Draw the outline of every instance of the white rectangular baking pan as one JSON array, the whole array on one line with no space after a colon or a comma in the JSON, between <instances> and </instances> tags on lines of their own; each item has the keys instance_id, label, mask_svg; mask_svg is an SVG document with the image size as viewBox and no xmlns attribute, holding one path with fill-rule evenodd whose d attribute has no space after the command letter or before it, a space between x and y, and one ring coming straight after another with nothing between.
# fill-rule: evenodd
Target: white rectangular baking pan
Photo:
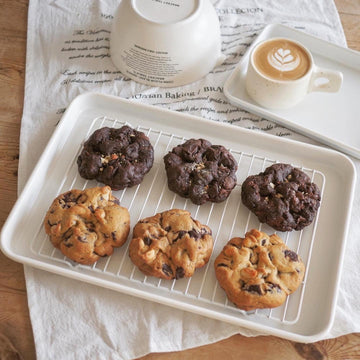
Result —
<instances>
[{"instance_id":1,"label":"white rectangular baking pan","mask_svg":"<svg viewBox=\"0 0 360 360\"><path fill-rule=\"evenodd\" d=\"M277 24L273 24L265 27L263 31L258 35L224 84L224 93L231 103L257 115L276 122L288 128L310 137L322 143L360 159L360 126L358 105L360 97L360 52L344 48L317 38L301 31ZM248 95L245 88L245 81L249 58L252 48L259 42L274 37L284 37L299 41L311 51L316 65L329 69L341 71L343 75L343 85L338 93L326 93L316 92L308 94L304 100L295 106L284 110L271 110L263 108L251 99Z\"/></svg>"},{"instance_id":2,"label":"white rectangular baking pan","mask_svg":"<svg viewBox=\"0 0 360 360\"><path fill-rule=\"evenodd\" d=\"M1 249L9 257L16 261L45 270L213 318L262 332L302 342L310 342L322 339L333 322L340 276L353 196L356 173L352 162L344 155L338 152L221 123L133 102L110 96L88 93L79 96L72 102L63 116L25 187L10 214L1 232ZM82 188L100 185L96 182L83 180L78 174L76 160L84 141L94 130L104 126L119 127L126 123L146 133L154 146L155 154L154 166L140 185L113 193L130 212L132 227L141 218L172 208L184 208L190 211L194 217L212 228L215 242L213 254L207 266L197 270L193 278L168 281L144 276L130 261L128 255L128 241L121 249L115 249L113 256L102 259L92 266L83 266L70 261L51 245L43 229L44 216L53 199L59 194L73 188ZM306 276L302 285L281 307L271 310L263 310L247 313L230 304L216 282L213 266L214 260L226 242L233 236L242 236L251 228L257 228L270 234L275 231L260 223L240 202L241 183L250 174L258 173L275 162L286 162L303 169L321 189L323 198L316 222L300 232L279 233L290 248L299 253L306 265ZM222 203L197 206L168 190L162 157L174 146L191 137L206 138L214 144L222 144L231 150L239 165L237 185L227 200Z\"/></svg>"}]
</instances>

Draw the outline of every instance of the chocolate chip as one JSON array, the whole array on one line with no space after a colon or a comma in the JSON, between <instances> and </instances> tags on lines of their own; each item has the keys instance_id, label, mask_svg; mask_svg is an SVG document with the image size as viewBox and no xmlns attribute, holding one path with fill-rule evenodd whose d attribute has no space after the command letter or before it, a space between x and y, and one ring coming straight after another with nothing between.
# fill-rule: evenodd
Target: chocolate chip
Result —
<instances>
[{"instance_id":1,"label":"chocolate chip","mask_svg":"<svg viewBox=\"0 0 360 360\"><path fill-rule=\"evenodd\" d=\"M66 203L71 202L73 201L71 197L72 193L71 195L71 192L66 192L68 193L65 193L63 197L63 201Z\"/></svg>"},{"instance_id":2,"label":"chocolate chip","mask_svg":"<svg viewBox=\"0 0 360 360\"><path fill-rule=\"evenodd\" d=\"M106 254L102 254L102 255L98 253L94 250L93 253L94 254L100 257L106 257L107 255Z\"/></svg>"},{"instance_id":3,"label":"chocolate chip","mask_svg":"<svg viewBox=\"0 0 360 360\"><path fill-rule=\"evenodd\" d=\"M66 202L65 199L60 199L58 200L60 205L63 209L67 209L71 207L71 205Z\"/></svg>"},{"instance_id":4,"label":"chocolate chip","mask_svg":"<svg viewBox=\"0 0 360 360\"><path fill-rule=\"evenodd\" d=\"M72 229L68 229L63 235L64 241L68 241L71 237L73 234L73 233Z\"/></svg>"},{"instance_id":5,"label":"chocolate chip","mask_svg":"<svg viewBox=\"0 0 360 360\"><path fill-rule=\"evenodd\" d=\"M116 241L116 233L115 232L111 232L113 242L114 241Z\"/></svg>"},{"instance_id":6,"label":"chocolate chip","mask_svg":"<svg viewBox=\"0 0 360 360\"><path fill-rule=\"evenodd\" d=\"M249 292L254 292L260 294L258 295L262 295L262 291L260 285L251 285L244 289Z\"/></svg>"},{"instance_id":7,"label":"chocolate chip","mask_svg":"<svg viewBox=\"0 0 360 360\"><path fill-rule=\"evenodd\" d=\"M150 246L152 242L151 238L149 237L145 237L143 241L144 241L145 245Z\"/></svg>"},{"instance_id":8,"label":"chocolate chip","mask_svg":"<svg viewBox=\"0 0 360 360\"><path fill-rule=\"evenodd\" d=\"M166 276L167 275L168 277L172 277L173 276L173 272L171 268L168 264L163 264L162 266L162 270Z\"/></svg>"},{"instance_id":9,"label":"chocolate chip","mask_svg":"<svg viewBox=\"0 0 360 360\"><path fill-rule=\"evenodd\" d=\"M162 213L160 214L159 223L160 227L164 228L163 227L163 214Z\"/></svg>"},{"instance_id":10,"label":"chocolate chip","mask_svg":"<svg viewBox=\"0 0 360 360\"><path fill-rule=\"evenodd\" d=\"M171 226L167 226L165 229L165 231L169 232L171 230Z\"/></svg>"},{"instance_id":11,"label":"chocolate chip","mask_svg":"<svg viewBox=\"0 0 360 360\"><path fill-rule=\"evenodd\" d=\"M194 230L189 230L191 231L188 231L190 237L194 238L195 241L199 239L200 237L201 239L201 234L198 232Z\"/></svg>"},{"instance_id":12,"label":"chocolate chip","mask_svg":"<svg viewBox=\"0 0 360 360\"><path fill-rule=\"evenodd\" d=\"M77 238L80 242L84 243L88 243L87 242L86 236L78 236Z\"/></svg>"},{"instance_id":13,"label":"chocolate chip","mask_svg":"<svg viewBox=\"0 0 360 360\"><path fill-rule=\"evenodd\" d=\"M228 244L240 250L242 247L236 244L232 243Z\"/></svg>"},{"instance_id":14,"label":"chocolate chip","mask_svg":"<svg viewBox=\"0 0 360 360\"><path fill-rule=\"evenodd\" d=\"M86 222L85 224L89 232L95 232L95 224L91 222Z\"/></svg>"},{"instance_id":15,"label":"chocolate chip","mask_svg":"<svg viewBox=\"0 0 360 360\"><path fill-rule=\"evenodd\" d=\"M181 230L178 232L178 236L173 240L173 244L175 243L185 235L183 234L185 234L188 232Z\"/></svg>"},{"instance_id":16,"label":"chocolate chip","mask_svg":"<svg viewBox=\"0 0 360 360\"><path fill-rule=\"evenodd\" d=\"M65 247L69 248L75 246L71 243L67 243L69 244L64 244Z\"/></svg>"},{"instance_id":17,"label":"chocolate chip","mask_svg":"<svg viewBox=\"0 0 360 360\"><path fill-rule=\"evenodd\" d=\"M117 205L120 205L120 200L116 198L112 200L113 203Z\"/></svg>"},{"instance_id":18,"label":"chocolate chip","mask_svg":"<svg viewBox=\"0 0 360 360\"><path fill-rule=\"evenodd\" d=\"M224 263L221 263L216 266L218 267L228 267L228 265Z\"/></svg>"},{"instance_id":19,"label":"chocolate chip","mask_svg":"<svg viewBox=\"0 0 360 360\"><path fill-rule=\"evenodd\" d=\"M261 241L261 245L264 246L266 243L266 239L264 239Z\"/></svg>"},{"instance_id":20,"label":"chocolate chip","mask_svg":"<svg viewBox=\"0 0 360 360\"><path fill-rule=\"evenodd\" d=\"M176 277L175 275L176 279L178 279L183 278L185 275L185 270L181 267L177 267L176 270Z\"/></svg>"},{"instance_id":21,"label":"chocolate chip","mask_svg":"<svg viewBox=\"0 0 360 360\"><path fill-rule=\"evenodd\" d=\"M286 250L284 251L285 257L287 257L292 261L298 262L298 255L294 252L290 250Z\"/></svg>"},{"instance_id":22,"label":"chocolate chip","mask_svg":"<svg viewBox=\"0 0 360 360\"><path fill-rule=\"evenodd\" d=\"M201 228L201 235L208 235L206 234L211 235L212 233L211 229L209 232L208 229L204 228Z\"/></svg>"},{"instance_id":23,"label":"chocolate chip","mask_svg":"<svg viewBox=\"0 0 360 360\"><path fill-rule=\"evenodd\" d=\"M276 289L277 292L280 293L282 292L280 291L282 291L280 286L277 284L271 283L267 283L267 287L266 291L268 291L272 292Z\"/></svg>"},{"instance_id":24,"label":"chocolate chip","mask_svg":"<svg viewBox=\"0 0 360 360\"><path fill-rule=\"evenodd\" d=\"M88 207L91 212L91 213L95 213L94 207L92 205L88 206Z\"/></svg>"},{"instance_id":25,"label":"chocolate chip","mask_svg":"<svg viewBox=\"0 0 360 360\"><path fill-rule=\"evenodd\" d=\"M81 198L83 197L83 193L80 193L78 197L73 201L76 203L78 203ZM86 197L84 197L82 202L83 204L86 200Z\"/></svg>"},{"instance_id":26,"label":"chocolate chip","mask_svg":"<svg viewBox=\"0 0 360 360\"><path fill-rule=\"evenodd\" d=\"M58 224L57 222L52 224L49 220L47 222L50 227L51 227Z\"/></svg>"},{"instance_id":27,"label":"chocolate chip","mask_svg":"<svg viewBox=\"0 0 360 360\"><path fill-rule=\"evenodd\" d=\"M177 239L179 239L183 237L186 233L186 231L182 230L181 229L178 233L178 235Z\"/></svg>"}]
</instances>

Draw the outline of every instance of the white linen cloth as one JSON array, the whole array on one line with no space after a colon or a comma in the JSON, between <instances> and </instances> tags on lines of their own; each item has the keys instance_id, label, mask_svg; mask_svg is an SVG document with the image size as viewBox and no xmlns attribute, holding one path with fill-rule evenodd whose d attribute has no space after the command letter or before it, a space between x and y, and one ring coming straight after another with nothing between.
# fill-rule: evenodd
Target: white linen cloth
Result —
<instances>
[{"instance_id":1,"label":"white linen cloth","mask_svg":"<svg viewBox=\"0 0 360 360\"><path fill-rule=\"evenodd\" d=\"M184 111L210 119L229 122L245 127L305 141L311 141L265 120L229 105L222 93L222 86L254 37L268 23L279 23L298 28L328 41L347 46L336 8L332 0L304 0L298 1L276 0L219 0L213 2L220 18L224 53L227 58L225 64L196 83L175 89L152 88L123 78L113 65L109 56L109 38L112 18L120 0L30 0L29 6L25 98L21 130L19 172L19 188L20 192L65 109L77 95L86 91L102 92L179 111ZM250 331L218 321L84 283L25 266L28 301L38 359L131 359L148 353L181 350L217 341L238 333L249 336L258 335ZM360 248L357 239L360 229L360 197L357 189L346 253L346 257L334 324L327 337L334 337L348 333L360 331L360 284L357 277L360 261ZM157 99L153 94L162 94L162 100ZM360 161L354 160L358 170Z\"/></svg>"}]
</instances>

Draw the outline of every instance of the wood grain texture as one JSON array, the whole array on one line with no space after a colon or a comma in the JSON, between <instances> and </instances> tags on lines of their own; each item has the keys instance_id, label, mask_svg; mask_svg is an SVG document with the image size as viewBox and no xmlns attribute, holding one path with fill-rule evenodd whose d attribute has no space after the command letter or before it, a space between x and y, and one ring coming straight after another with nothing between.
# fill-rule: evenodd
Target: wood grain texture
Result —
<instances>
[{"instance_id":1,"label":"wood grain texture","mask_svg":"<svg viewBox=\"0 0 360 360\"><path fill-rule=\"evenodd\" d=\"M165 353L154 353L140 358L137 360L207 360L216 359L237 360L241 359L248 360L319 360L332 359L330 360L360 359L360 334L351 334L336 339L326 340L311 344L297 343L271 336L264 336L248 338L240 335L235 335L225 340L213 344L195 348L179 352Z\"/></svg>"},{"instance_id":2,"label":"wood grain texture","mask_svg":"<svg viewBox=\"0 0 360 360\"><path fill-rule=\"evenodd\" d=\"M27 18L28 0L0 0L0 161L0 227L2 227L17 197L17 170L18 164L20 127L23 103L26 47ZM274 359L278 360L289 359L297 360L306 359L310 360L331 359L360 359L360 334L351 334L335 339L322 341L312 344L301 344L271 336L265 337L247 338L240 335L233 336L228 339L212 344L180 352L157 354L150 354L140 359L147 360L226 359ZM27 304L25 281L23 271L23 266L10 260L0 253L0 359L35 359L35 348ZM360 51L360 0L335 0L350 48Z\"/></svg>"}]
</instances>

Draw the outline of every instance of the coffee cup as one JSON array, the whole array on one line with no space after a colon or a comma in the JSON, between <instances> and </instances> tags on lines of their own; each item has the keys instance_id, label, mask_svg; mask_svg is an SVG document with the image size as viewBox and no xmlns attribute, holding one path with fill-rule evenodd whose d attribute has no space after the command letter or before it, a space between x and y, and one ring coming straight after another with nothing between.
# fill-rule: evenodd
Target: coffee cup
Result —
<instances>
[{"instance_id":1,"label":"coffee cup","mask_svg":"<svg viewBox=\"0 0 360 360\"><path fill-rule=\"evenodd\" d=\"M249 96L260 105L266 108L273 109L284 109L295 105L304 99L307 94L311 92L337 92L341 87L343 77L341 72L322 68L315 65L312 55L306 47L297 41L285 38L271 38L257 44L252 50L250 55L246 77L246 89Z\"/></svg>"}]
</instances>

